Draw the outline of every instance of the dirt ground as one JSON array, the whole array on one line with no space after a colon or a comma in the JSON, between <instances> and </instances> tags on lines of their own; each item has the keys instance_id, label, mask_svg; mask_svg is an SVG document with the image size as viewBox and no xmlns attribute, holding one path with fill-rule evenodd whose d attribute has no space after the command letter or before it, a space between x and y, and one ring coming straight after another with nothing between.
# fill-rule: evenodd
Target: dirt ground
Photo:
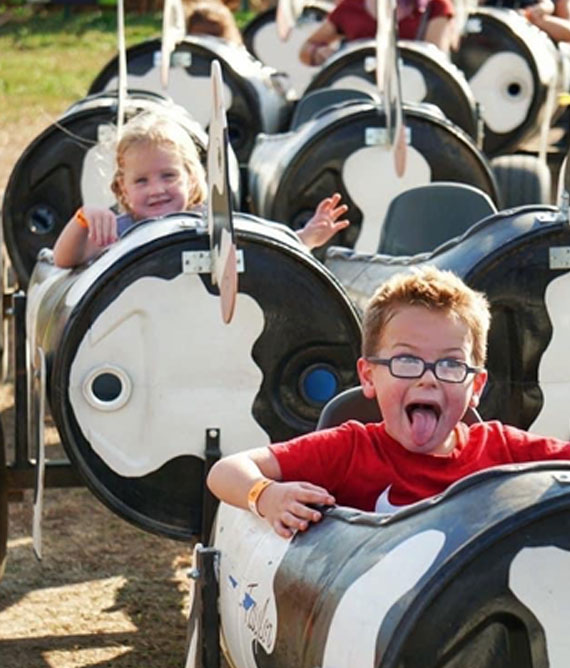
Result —
<instances>
[{"instance_id":1,"label":"dirt ground","mask_svg":"<svg viewBox=\"0 0 570 668\"><path fill-rule=\"evenodd\" d=\"M22 500L10 503L8 555L5 575L0 584L0 668L74 668L93 667L126 668L182 668L184 664L189 583L187 574L191 561L191 546L143 532L116 516L84 488L50 489L46 491L43 516L43 561L37 561L32 551L32 492L26 491ZM0 128L0 195L4 189L13 166L22 151L45 126L45 122L39 118L35 123L21 121L21 127ZM0 387L0 411L8 445L13 441L13 404L11 383L4 382ZM57 448L57 433L52 428L47 435L49 456Z\"/></svg>"}]
</instances>

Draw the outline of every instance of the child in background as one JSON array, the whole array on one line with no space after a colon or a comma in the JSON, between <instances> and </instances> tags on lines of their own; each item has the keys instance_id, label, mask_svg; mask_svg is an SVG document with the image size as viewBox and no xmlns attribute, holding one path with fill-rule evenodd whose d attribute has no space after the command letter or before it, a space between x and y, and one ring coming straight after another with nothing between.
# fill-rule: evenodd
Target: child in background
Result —
<instances>
[{"instance_id":1,"label":"child in background","mask_svg":"<svg viewBox=\"0 0 570 668\"><path fill-rule=\"evenodd\" d=\"M381 423L363 424L351 420L339 427L310 433L285 442L232 455L215 463L208 477L208 487L223 501L248 509L265 518L280 536L289 537L297 530L306 530L311 522L318 522L322 514L308 504L339 504L384 513L443 492L450 484L470 474L496 465L552 459L570 459L570 443L535 435L494 421L468 425L461 421L468 408L477 406L487 379L485 363L490 314L485 296L469 288L454 274L429 267L415 273L394 276L378 289L364 311L362 356L356 364L364 395L377 400L383 419Z\"/></svg>"},{"instance_id":2,"label":"child in background","mask_svg":"<svg viewBox=\"0 0 570 668\"><path fill-rule=\"evenodd\" d=\"M544 0L526 7L523 11L524 16L532 23L545 32L556 42L570 42L570 0Z\"/></svg>"},{"instance_id":3,"label":"child in background","mask_svg":"<svg viewBox=\"0 0 570 668\"><path fill-rule=\"evenodd\" d=\"M219 0L200 0L191 4L186 21L186 31L188 35L208 35L220 38L237 45L243 46L243 40L234 18L233 14L228 7Z\"/></svg>"},{"instance_id":4,"label":"child in background","mask_svg":"<svg viewBox=\"0 0 570 668\"><path fill-rule=\"evenodd\" d=\"M117 146L115 174L111 186L123 214L118 216L111 209L88 206L82 207L67 224L56 241L53 251L54 262L57 266L67 268L79 265L95 257L106 247L113 243L130 227L138 221L184 211L203 212L207 191L205 174L195 144L185 129L173 120L146 111L136 116L126 124ZM339 205L340 195L336 194L321 201L313 216L297 234L303 243L310 249L324 244L337 232L349 224L349 220L338 220L347 210L347 205Z\"/></svg>"},{"instance_id":5,"label":"child in background","mask_svg":"<svg viewBox=\"0 0 570 668\"><path fill-rule=\"evenodd\" d=\"M303 44L299 54L300 61L309 66L320 66L338 50L341 42L349 42L360 39L375 39L377 27L375 0L340 0L328 16ZM455 40L454 7L452 0L398 0L397 5L398 39L407 39L431 42L447 54Z\"/></svg>"}]
</instances>

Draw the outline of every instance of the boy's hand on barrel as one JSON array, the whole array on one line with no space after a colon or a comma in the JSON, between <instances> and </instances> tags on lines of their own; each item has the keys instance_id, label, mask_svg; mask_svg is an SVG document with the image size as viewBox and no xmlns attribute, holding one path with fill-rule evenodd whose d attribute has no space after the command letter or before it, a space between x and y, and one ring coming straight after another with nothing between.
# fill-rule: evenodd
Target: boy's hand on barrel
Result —
<instances>
[{"instance_id":1,"label":"boy's hand on barrel","mask_svg":"<svg viewBox=\"0 0 570 668\"><path fill-rule=\"evenodd\" d=\"M105 247L115 242L118 238L117 231L117 222L116 215L110 210L106 208L90 207L82 207L82 219L88 224L88 238L95 244L100 247Z\"/></svg>"},{"instance_id":2,"label":"boy's hand on barrel","mask_svg":"<svg viewBox=\"0 0 570 668\"><path fill-rule=\"evenodd\" d=\"M311 522L319 522L323 514L306 504L333 505L336 500L326 489L308 482L275 482L267 487L258 499L257 506L259 512L271 525L277 534L285 538L290 538L297 531L305 531Z\"/></svg>"},{"instance_id":3,"label":"boy's hand on barrel","mask_svg":"<svg viewBox=\"0 0 570 668\"><path fill-rule=\"evenodd\" d=\"M308 221L303 229L299 231L298 235L306 246L311 249L321 246L328 242L336 233L345 228L351 223L348 219L339 220L348 210L348 206L344 204L340 205L341 195L336 192L333 196L326 198L319 203L312 218Z\"/></svg>"}]
</instances>

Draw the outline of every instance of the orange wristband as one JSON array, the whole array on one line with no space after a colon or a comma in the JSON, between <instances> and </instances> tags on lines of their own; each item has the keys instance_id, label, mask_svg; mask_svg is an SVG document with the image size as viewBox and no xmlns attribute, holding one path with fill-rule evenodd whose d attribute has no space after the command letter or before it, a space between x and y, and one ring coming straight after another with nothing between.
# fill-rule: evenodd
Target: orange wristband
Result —
<instances>
[{"instance_id":1,"label":"orange wristband","mask_svg":"<svg viewBox=\"0 0 570 668\"><path fill-rule=\"evenodd\" d=\"M76 221L79 226L85 229L89 229L89 223L84 213L82 208L79 208L76 212L74 216L75 221Z\"/></svg>"},{"instance_id":2,"label":"orange wristband","mask_svg":"<svg viewBox=\"0 0 570 668\"><path fill-rule=\"evenodd\" d=\"M261 478L254 483L250 489L248 493L247 501L250 511L260 518L264 518L259 512L257 505L258 500L262 492L270 485L275 481L270 479L265 478Z\"/></svg>"}]
</instances>

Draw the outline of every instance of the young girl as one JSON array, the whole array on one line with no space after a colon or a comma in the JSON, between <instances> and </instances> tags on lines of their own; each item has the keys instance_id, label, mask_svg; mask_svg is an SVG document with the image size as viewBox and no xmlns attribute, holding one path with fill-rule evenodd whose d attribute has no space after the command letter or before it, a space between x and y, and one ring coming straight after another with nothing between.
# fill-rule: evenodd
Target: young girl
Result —
<instances>
[{"instance_id":1,"label":"young girl","mask_svg":"<svg viewBox=\"0 0 570 668\"><path fill-rule=\"evenodd\" d=\"M146 111L136 116L126 124L117 146L116 169L111 186L123 214L117 216L111 209L88 206L80 208L64 228L53 249L54 264L68 269L90 260L115 241L130 227L140 220L159 217L183 211L203 212L207 191L205 174L195 144L185 129L173 120ZM349 220L338 220L347 210L347 205L339 205L340 195L336 194L321 201L312 217L298 234L302 242L310 249L324 244L337 232L349 225Z\"/></svg>"}]
</instances>

